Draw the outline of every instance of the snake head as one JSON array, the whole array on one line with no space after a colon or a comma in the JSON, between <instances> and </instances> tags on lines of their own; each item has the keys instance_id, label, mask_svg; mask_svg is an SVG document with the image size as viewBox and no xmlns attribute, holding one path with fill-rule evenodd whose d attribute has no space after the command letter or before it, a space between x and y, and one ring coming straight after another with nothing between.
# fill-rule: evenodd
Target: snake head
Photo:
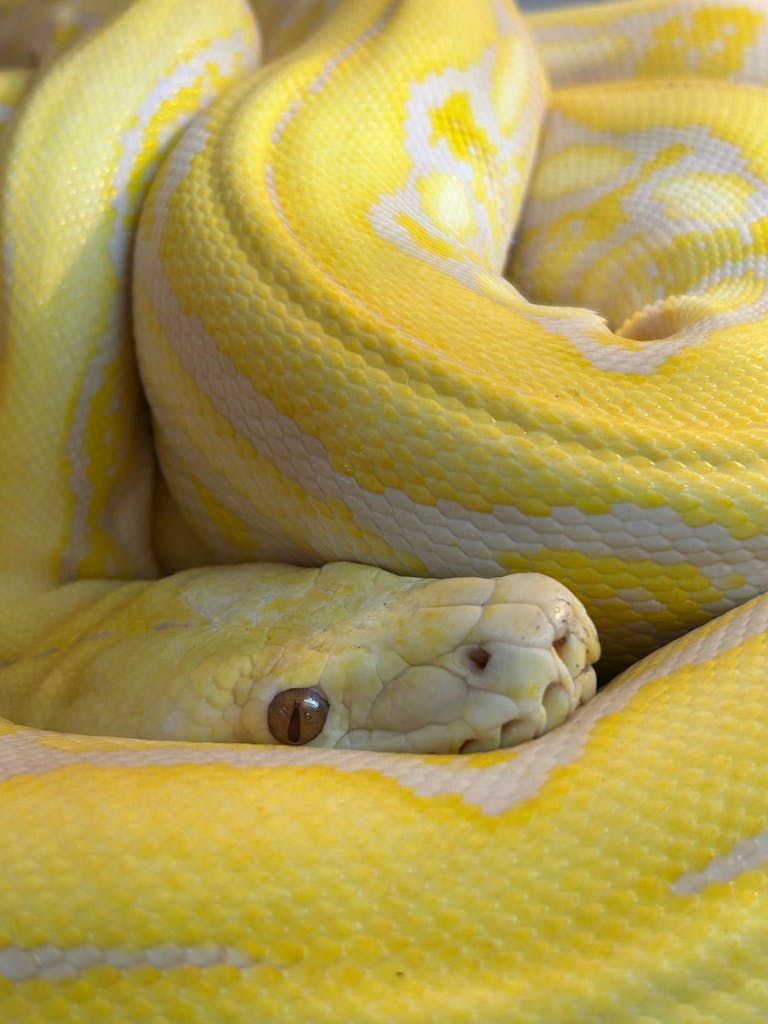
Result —
<instances>
[{"instance_id":1,"label":"snake head","mask_svg":"<svg viewBox=\"0 0 768 1024\"><path fill-rule=\"evenodd\" d=\"M337 633L321 658L322 668L314 679L304 675L304 685L275 690L268 711L272 740L288 743L310 742L314 745L423 753L475 752L510 746L538 736L559 724L596 691L594 663L600 655L596 632L581 603L562 585L540 574L520 574L493 579L467 578L401 581L412 585L386 595L374 610L370 606Z\"/></svg>"},{"instance_id":2,"label":"snake head","mask_svg":"<svg viewBox=\"0 0 768 1024\"><path fill-rule=\"evenodd\" d=\"M19 698L4 711L25 724L54 730L163 739L299 745L427 753L473 752L509 746L536 737L559 724L595 692L594 663L600 654L596 632L581 603L563 586L546 576L525 573L497 578L410 579L357 563L331 563L317 570L268 564L195 569L151 582L110 587L82 615L46 637L46 647L4 668L6 692Z\"/></svg>"}]
</instances>

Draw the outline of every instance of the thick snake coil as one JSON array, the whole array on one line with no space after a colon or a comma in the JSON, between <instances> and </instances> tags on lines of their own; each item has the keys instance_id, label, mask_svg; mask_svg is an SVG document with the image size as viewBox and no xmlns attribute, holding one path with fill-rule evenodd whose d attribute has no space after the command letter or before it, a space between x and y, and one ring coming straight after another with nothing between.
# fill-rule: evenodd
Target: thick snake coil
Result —
<instances>
[{"instance_id":1,"label":"thick snake coil","mask_svg":"<svg viewBox=\"0 0 768 1024\"><path fill-rule=\"evenodd\" d=\"M0 1019L4 1022L358 1022L757 1021L768 1017L768 704L765 693L768 568L768 13L764 0L638 0L522 19L508 0L273 0L248 7L244 0L95 0L19 3L0 3L0 241ZM598 627L608 674L635 663L594 700L595 632L575 592Z\"/></svg>"}]
</instances>

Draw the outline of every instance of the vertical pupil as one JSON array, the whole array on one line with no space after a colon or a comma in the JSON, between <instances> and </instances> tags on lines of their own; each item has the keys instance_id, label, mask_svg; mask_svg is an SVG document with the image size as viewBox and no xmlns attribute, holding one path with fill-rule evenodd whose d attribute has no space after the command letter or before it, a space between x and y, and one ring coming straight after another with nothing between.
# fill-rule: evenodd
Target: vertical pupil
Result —
<instances>
[{"instance_id":1,"label":"vertical pupil","mask_svg":"<svg viewBox=\"0 0 768 1024\"><path fill-rule=\"evenodd\" d=\"M301 735L301 726L299 705L299 701L294 701L288 727L288 738L290 743L298 743Z\"/></svg>"},{"instance_id":2,"label":"vertical pupil","mask_svg":"<svg viewBox=\"0 0 768 1024\"><path fill-rule=\"evenodd\" d=\"M313 740L321 733L326 722L329 710L329 704L325 697L310 688L302 687L291 687L278 693L272 698L267 711L267 724L272 737L279 742L292 745L304 744Z\"/></svg>"}]
</instances>

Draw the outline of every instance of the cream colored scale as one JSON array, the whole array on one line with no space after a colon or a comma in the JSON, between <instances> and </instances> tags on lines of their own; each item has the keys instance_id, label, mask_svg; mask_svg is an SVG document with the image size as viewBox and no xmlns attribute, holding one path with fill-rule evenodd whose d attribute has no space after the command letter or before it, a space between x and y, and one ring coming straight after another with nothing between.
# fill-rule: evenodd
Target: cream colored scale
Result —
<instances>
[{"instance_id":1,"label":"cream colored scale","mask_svg":"<svg viewBox=\"0 0 768 1024\"><path fill-rule=\"evenodd\" d=\"M433 0L267 3L134 0L122 3L0 5L0 49L11 68L2 84L0 377L0 1019L18 1021L663 1021L752 1021L766 1016L765 603L765 356L768 207L768 20L762 2L624 2L522 19L510 3ZM593 700L597 647L596 621L606 666L619 666L661 646Z\"/></svg>"}]
</instances>

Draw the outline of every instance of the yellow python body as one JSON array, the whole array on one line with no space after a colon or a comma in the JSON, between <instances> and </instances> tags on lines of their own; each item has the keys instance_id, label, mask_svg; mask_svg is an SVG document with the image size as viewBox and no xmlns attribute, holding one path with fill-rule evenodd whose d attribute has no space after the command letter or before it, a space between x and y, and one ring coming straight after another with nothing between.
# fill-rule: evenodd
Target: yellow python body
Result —
<instances>
[{"instance_id":1,"label":"yellow python body","mask_svg":"<svg viewBox=\"0 0 768 1024\"><path fill-rule=\"evenodd\" d=\"M92 2L4 7L6 51L18 68L5 78L0 232L2 236L1 516L0 721L0 1019L12 1021L357 1021L758 1020L767 1013L768 903L764 671L768 576L765 389L768 310L768 19L763 2L637 3L535 17L527 29L508 3L417 0L258 5L269 61L256 73L256 25L244 3ZM262 739L248 686L256 665L300 686L335 662L350 688L399 600L397 672L446 648L442 622L470 649L508 595L506 581L398 581L372 569L332 566L319 572L223 564L269 560L313 565L342 558L417 576L547 572L576 591L599 626L607 662L619 666L727 609L736 609L636 665L562 727L522 748L452 757L127 740L27 727L115 731L95 716L106 684L108 713L130 718L155 690L166 736L180 715L188 738ZM326 624L288 655L285 588L293 585L304 605L365 598L343 649L324 647ZM567 615L576 639L575 669L595 645L576 608L558 589L547 592L543 631ZM137 385L134 343L154 422L151 442ZM184 710L185 687L203 698L203 712ZM152 442L163 479L152 499ZM210 716L236 693L238 715Z\"/></svg>"}]
</instances>

